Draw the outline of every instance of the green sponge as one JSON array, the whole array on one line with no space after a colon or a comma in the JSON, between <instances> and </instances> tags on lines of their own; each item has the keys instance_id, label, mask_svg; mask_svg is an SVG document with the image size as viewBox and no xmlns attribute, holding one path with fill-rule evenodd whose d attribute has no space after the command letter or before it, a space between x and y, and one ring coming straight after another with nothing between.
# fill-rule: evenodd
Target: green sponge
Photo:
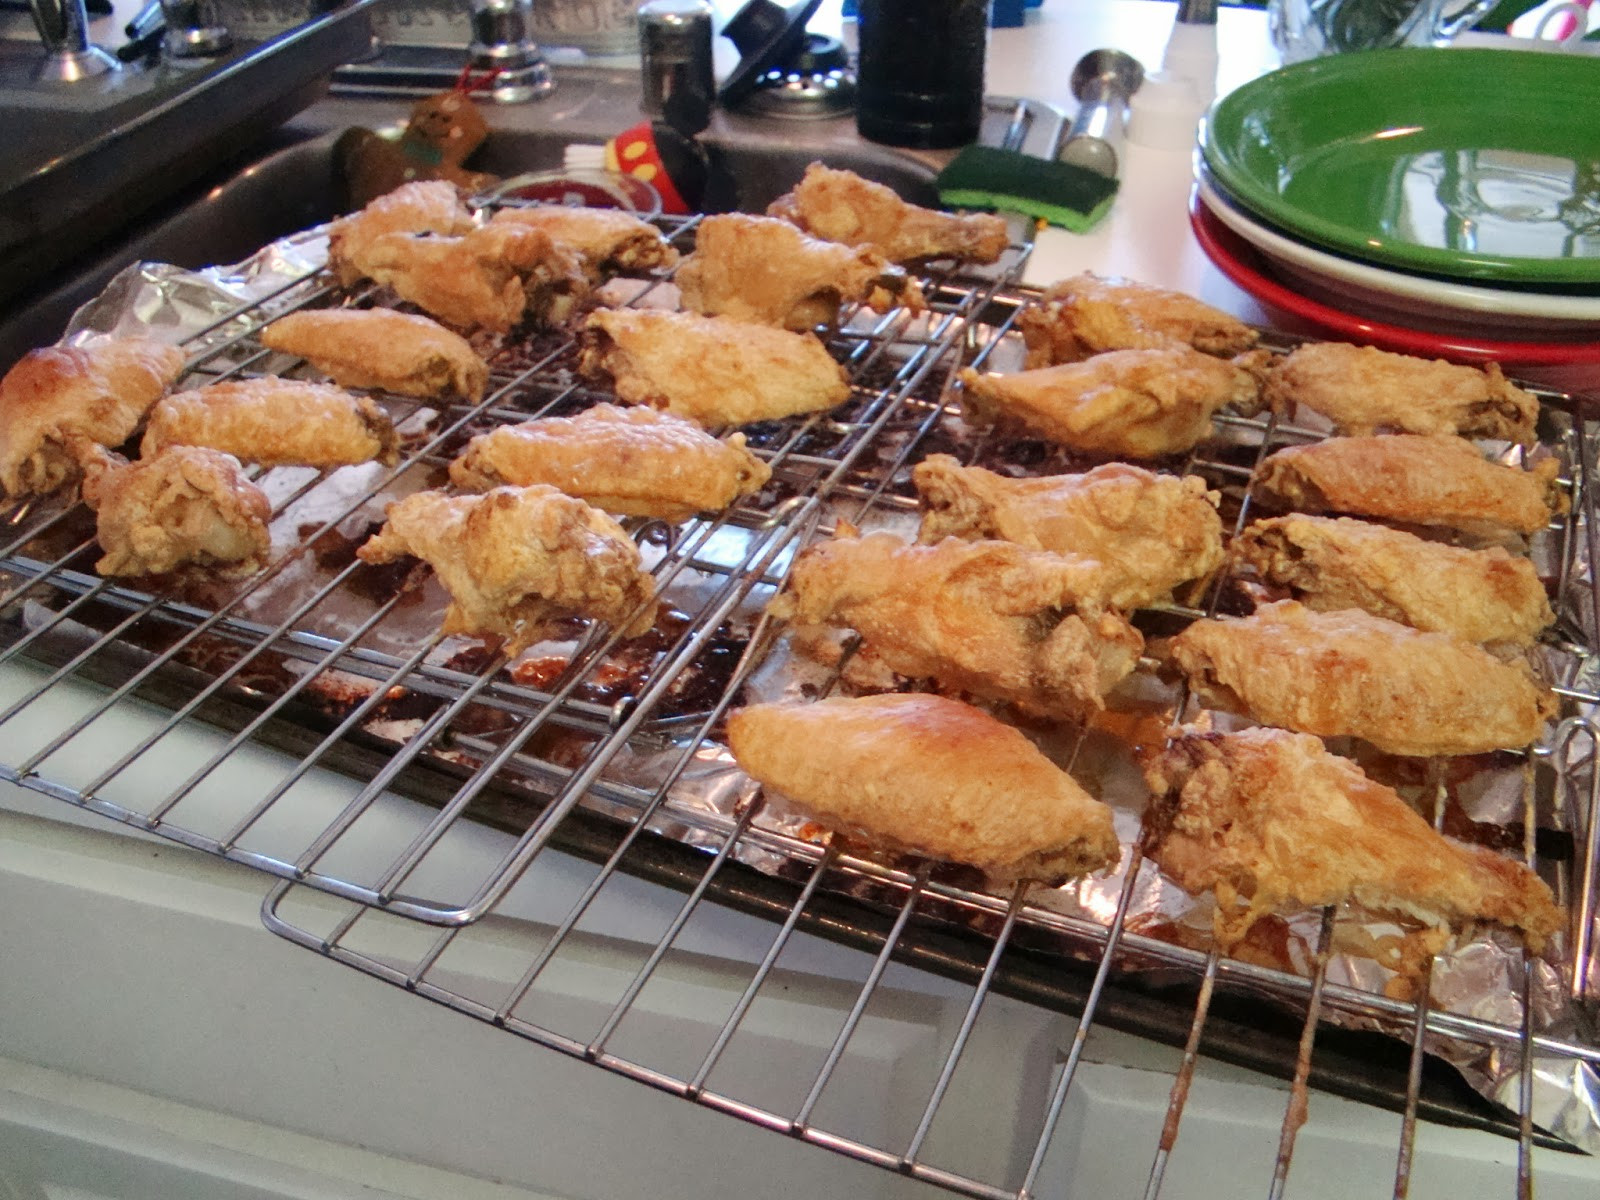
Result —
<instances>
[{"instance_id":1,"label":"green sponge","mask_svg":"<svg viewBox=\"0 0 1600 1200\"><path fill-rule=\"evenodd\" d=\"M964 147L934 181L942 204L953 207L982 208L1022 212L1078 233L1086 232L1107 214L1118 190L1118 181L1072 164L1043 159L1008 150L974 144Z\"/></svg>"}]
</instances>

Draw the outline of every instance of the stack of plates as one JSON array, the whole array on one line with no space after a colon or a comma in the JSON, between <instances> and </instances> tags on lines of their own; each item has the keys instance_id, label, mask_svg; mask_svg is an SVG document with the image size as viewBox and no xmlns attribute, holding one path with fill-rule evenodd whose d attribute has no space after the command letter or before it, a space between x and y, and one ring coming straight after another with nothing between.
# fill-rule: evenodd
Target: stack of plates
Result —
<instances>
[{"instance_id":1,"label":"stack of plates","mask_svg":"<svg viewBox=\"0 0 1600 1200\"><path fill-rule=\"evenodd\" d=\"M1225 274L1265 303L1341 336L1396 350L1512 365L1600 363L1600 119L1600 66L1589 56L1486 49L1376 51L1311 60L1263 76L1217 101L1201 127L1189 217L1200 245Z\"/></svg>"}]
</instances>

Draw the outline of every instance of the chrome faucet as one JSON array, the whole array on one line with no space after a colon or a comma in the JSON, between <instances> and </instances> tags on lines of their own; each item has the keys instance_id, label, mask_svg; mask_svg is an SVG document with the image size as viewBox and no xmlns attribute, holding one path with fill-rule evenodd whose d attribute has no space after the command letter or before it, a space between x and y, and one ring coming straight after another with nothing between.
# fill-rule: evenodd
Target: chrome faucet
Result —
<instances>
[{"instance_id":1,"label":"chrome faucet","mask_svg":"<svg viewBox=\"0 0 1600 1200\"><path fill-rule=\"evenodd\" d=\"M121 65L113 55L90 42L88 21L84 0L30 0L31 13L46 50L45 60L35 69L35 77L41 81L73 83L117 71Z\"/></svg>"}]
</instances>

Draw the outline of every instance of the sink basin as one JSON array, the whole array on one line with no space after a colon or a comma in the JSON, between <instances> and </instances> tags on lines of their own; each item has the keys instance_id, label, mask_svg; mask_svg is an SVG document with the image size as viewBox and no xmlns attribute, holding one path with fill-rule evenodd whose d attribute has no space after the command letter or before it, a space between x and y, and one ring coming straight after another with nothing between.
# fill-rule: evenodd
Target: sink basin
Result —
<instances>
[{"instance_id":1,"label":"sink basin","mask_svg":"<svg viewBox=\"0 0 1600 1200\"><path fill-rule=\"evenodd\" d=\"M405 122L409 100L329 97L309 107L240 158L218 166L212 175L88 260L75 263L0 312L0 371L32 348L57 341L74 309L99 293L117 272L134 261L161 261L192 268L239 261L271 240L330 219L347 209L333 156L338 135L355 125L385 131ZM726 207L758 212L797 182L809 162L819 159L885 184L915 203L935 204L934 178L950 153L900 151L860 140L850 117L813 121L747 117L719 111L702 140L731 175L734 193ZM569 143L599 144L641 120L637 72L570 67L557 72L558 88L550 98L533 104L485 108L493 132L468 165L503 177L559 167ZM1033 106L1026 121L1017 123L1018 101L993 98L983 140L995 145L1022 129L1026 147L1048 144L1059 130L1062 114L1045 106Z\"/></svg>"}]
</instances>

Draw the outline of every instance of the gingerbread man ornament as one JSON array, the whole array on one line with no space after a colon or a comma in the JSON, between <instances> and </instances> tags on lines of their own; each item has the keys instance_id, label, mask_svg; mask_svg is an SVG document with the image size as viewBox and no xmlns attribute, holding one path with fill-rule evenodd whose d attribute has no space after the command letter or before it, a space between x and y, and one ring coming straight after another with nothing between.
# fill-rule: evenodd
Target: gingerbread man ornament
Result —
<instances>
[{"instance_id":1,"label":"gingerbread man ornament","mask_svg":"<svg viewBox=\"0 0 1600 1200\"><path fill-rule=\"evenodd\" d=\"M398 139L386 138L369 129L359 127L348 130L336 145L336 159L343 169L351 209L359 207L405 183L419 180L446 179L474 193L497 181L493 175L467 170L461 165L487 139L489 128L479 109L464 91L454 90L423 98L413 108L407 125Z\"/></svg>"}]
</instances>

